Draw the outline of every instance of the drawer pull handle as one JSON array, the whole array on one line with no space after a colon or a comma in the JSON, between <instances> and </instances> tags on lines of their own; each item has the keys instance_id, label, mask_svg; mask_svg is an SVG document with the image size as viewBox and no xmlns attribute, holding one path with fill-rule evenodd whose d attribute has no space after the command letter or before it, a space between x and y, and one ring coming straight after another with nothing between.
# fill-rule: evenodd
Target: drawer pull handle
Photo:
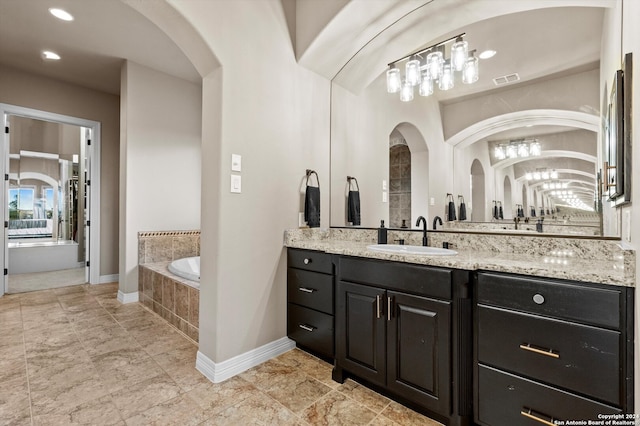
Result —
<instances>
[{"instance_id":1,"label":"drawer pull handle","mask_svg":"<svg viewBox=\"0 0 640 426\"><path fill-rule=\"evenodd\" d=\"M388 310L387 311L387 321L391 321L392 313L392 297L388 296L387 299Z\"/></svg>"},{"instance_id":2,"label":"drawer pull handle","mask_svg":"<svg viewBox=\"0 0 640 426\"><path fill-rule=\"evenodd\" d=\"M312 293L316 291L316 289L309 288L303 287L299 287L299 291L301 291L307 293Z\"/></svg>"},{"instance_id":3,"label":"drawer pull handle","mask_svg":"<svg viewBox=\"0 0 640 426\"><path fill-rule=\"evenodd\" d=\"M545 299L543 295L539 294L535 294L533 297L534 304L535 303L539 305L543 304L545 301Z\"/></svg>"},{"instance_id":4,"label":"drawer pull handle","mask_svg":"<svg viewBox=\"0 0 640 426\"><path fill-rule=\"evenodd\" d=\"M309 258L305 258L303 261L304 264L307 265L311 263L312 261L313 260Z\"/></svg>"},{"instance_id":5,"label":"drawer pull handle","mask_svg":"<svg viewBox=\"0 0 640 426\"><path fill-rule=\"evenodd\" d=\"M558 359L560 358L560 355L552 350L553 349L542 349L534 347L527 343L525 344L521 344L519 345L520 349L521 349L539 354L547 356Z\"/></svg>"},{"instance_id":6,"label":"drawer pull handle","mask_svg":"<svg viewBox=\"0 0 640 426\"><path fill-rule=\"evenodd\" d=\"M380 319L381 317L381 297L380 295L376 295L376 311L377 319Z\"/></svg>"},{"instance_id":7,"label":"drawer pull handle","mask_svg":"<svg viewBox=\"0 0 640 426\"><path fill-rule=\"evenodd\" d=\"M299 324L299 327L304 330L309 332L313 332L316 327L311 326L304 324Z\"/></svg>"},{"instance_id":8,"label":"drawer pull handle","mask_svg":"<svg viewBox=\"0 0 640 426\"><path fill-rule=\"evenodd\" d=\"M521 411L521 415L541 423L548 426L556 426L556 423L554 423L555 418L549 417L550 420L546 420L534 414L539 414L528 408L524 407ZM547 417L549 416L544 416Z\"/></svg>"}]
</instances>

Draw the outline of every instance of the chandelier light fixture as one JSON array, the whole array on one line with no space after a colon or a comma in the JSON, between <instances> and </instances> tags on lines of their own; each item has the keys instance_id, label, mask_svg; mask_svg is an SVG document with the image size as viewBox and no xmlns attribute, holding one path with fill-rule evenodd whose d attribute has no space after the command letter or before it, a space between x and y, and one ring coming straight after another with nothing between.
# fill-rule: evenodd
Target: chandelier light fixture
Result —
<instances>
[{"instance_id":1,"label":"chandelier light fixture","mask_svg":"<svg viewBox=\"0 0 640 426\"><path fill-rule=\"evenodd\" d=\"M539 180L558 179L558 172L554 169L550 171L546 168L538 168L533 172L527 172L525 175L526 180L530 181L533 180Z\"/></svg>"},{"instance_id":2,"label":"chandelier light fixture","mask_svg":"<svg viewBox=\"0 0 640 426\"><path fill-rule=\"evenodd\" d=\"M496 145L494 149L494 155L497 160L520 158L524 158L532 156L541 156L541 147L539 141L536 139L518 139L516 140L512 140L507 143Z\"/></svg>"},{"instance_id":3,"label":"chandelier light fixture","mask_svg":"<svg viewBox=\"0 0 640 426\"><path fill-rule=\"evenodd\" d=\"M401 101L408 102L414 99L414 87L418 87L419 96L429 96L433 94L435 85L442 91L453 89L455 82L455 74L461 74L463 84L472 84L478 80L478 60L475 56L475 50L469 51L468 44L464 39L466 34L462 33L456 36L411 54L388 64L389 68L386 73L387 93L399 93ZM396 65L406 60L404 78ZM445 54L446 44L453 42L450 49L450 57L446 59Z\"/></svg>"}]
</instances>

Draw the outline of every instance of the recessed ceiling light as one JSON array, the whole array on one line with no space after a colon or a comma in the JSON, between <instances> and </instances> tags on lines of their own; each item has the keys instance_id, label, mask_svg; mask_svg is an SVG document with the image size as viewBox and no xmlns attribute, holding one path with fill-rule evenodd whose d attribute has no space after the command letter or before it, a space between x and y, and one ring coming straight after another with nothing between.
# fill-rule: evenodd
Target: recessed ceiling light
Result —
<instances>
[{"instance_id":1,"label":"recessed ceiling light","mask_svg":"<svg viewBox=\"0 0 640 426\"><path fill-rule=\"evenodd\" d=\"M497 52L494 50L485 50L479 54L479 58L484 59L488 59L494 56Z\"/></svg>"},{"instance_id":2,"label":"recessed ceiling light","mask_svg":"<svg viewBox=\"0 0 640 426\"><path fill-rule=\"evenodd\" d=\"M72 21L75 19L74 18L71 14L64 10L59 8L50 8L49 11L52 15L59 19L66 21Z\"/></svg>"},{"instance_id":3,"label":"recessed ceiling light","mask_svg":"<svg viewBox=\"0 0 640 426\"><path fill-rule=\"evenodd\" d=\"M55 61L56 60L60 60L61 58L59 55L54 52L50 51L43 51L42 54L44 59L47 60Z\"/></svg>"}]
</instances>

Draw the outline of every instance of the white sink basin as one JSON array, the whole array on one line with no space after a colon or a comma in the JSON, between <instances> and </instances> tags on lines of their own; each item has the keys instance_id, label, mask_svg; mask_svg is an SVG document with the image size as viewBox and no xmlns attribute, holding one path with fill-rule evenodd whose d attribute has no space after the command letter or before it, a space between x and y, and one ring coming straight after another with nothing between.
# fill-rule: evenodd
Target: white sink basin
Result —
<instances>
[{"instance_id":1,"label":"white sink basin","mask_svg":"<svg viewBox=\"0 0 640 426\"><path fill-rule=\"evenodd\" d=\"M419 246L405 245L376 244L367 246L367 249L374 251L402 254L434 256L443 256L458 255L457 251L443 248Z\"/></svg>"}]
</instances>

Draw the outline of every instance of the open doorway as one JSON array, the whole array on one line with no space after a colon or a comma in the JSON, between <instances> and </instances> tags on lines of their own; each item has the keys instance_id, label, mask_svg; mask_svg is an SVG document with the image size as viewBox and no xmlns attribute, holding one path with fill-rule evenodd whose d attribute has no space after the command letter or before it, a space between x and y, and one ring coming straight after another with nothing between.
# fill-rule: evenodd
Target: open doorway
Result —
<instances>
[{"instance_id":1,"label":"open doorway","mask_svg":"<svg viewBox=\"0 0 640 426\"><path fill-rule=\"evenodd\" d=\"M98 265L92 252L94 247L91 229L96 223L97 213L93 215L99 184L99 175L92 169L91 164L99 164L95 157L99 144L99 123L39 111L3 105L3 114L5 127L4 166L5 185L2 198L4 220L4 292L17 293L98 281Z\"/></svg>"}]
</instances>

